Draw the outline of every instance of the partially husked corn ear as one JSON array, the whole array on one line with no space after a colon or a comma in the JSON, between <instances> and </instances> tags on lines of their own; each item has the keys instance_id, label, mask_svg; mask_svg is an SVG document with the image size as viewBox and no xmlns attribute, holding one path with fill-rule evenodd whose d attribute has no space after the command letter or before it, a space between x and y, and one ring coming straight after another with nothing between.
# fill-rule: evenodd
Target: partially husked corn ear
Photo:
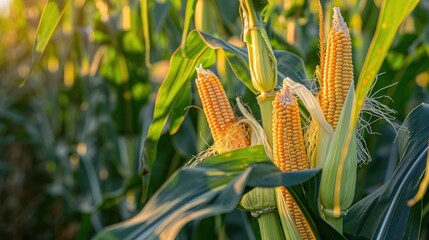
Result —
<instances>
[{"instance_id":1,"label":"partially husked corn ear","mask_svg":"<svg viewBox=\"0 0 429 240\"><path fill-rule=\"evenodd\" d=\"M305 170L310 168L310 164L306 155L303 134L301 128L299 110L297 101L286 85L284 85L282 90L277 93L273 105L273 148L274 162L279 169L286 172ZM282 192L289 211L302 238L303 239L315 239L306 219L292 197L283 186Z\"/></svg>"},{"instance_id":2,"label":"partially husked corn ear","mask_svg":"<svg viewBox=\"0 0 429 240\"><path fill-rule=\"evenodd\" d=\"M333 21L330 33L328 38L324 64L322 86L322 108L325 116L328 122L333 128L335 130L349 89L353 79L352 46L350 34L338 7L334 7Z\"/></svg>"},{"instance_id":3,"label":"partially husked corn ear","mask_svg":"<svg viewBox=\"0 0 429 240\"><path fill-rule=\"evenodd\" d=\"M222 130L226 128L229 123L235 119L235 115L231 105L223 88L219 80L215 74L209 70L205 70L201 68L198 68L197 71L198 76L197 77L196 84L206 117L208 121L214 140L218 140L221 134Z\"/></svg>"},{"instance_id":4,"label":"partially husked corn ear","mask_svg":"<svg viewBox=\"0 0 429 240\"><path fill-rule=\"evenodd\" d=\"M306 155L304 142L301 127L298 104L295 96L290 91L287 86L284 86L282 90L277 93L273 105L274 107L273 118L274 158L277 165L281 170L286 172L304 170L309 169L309 162Z\"/></svg>"},{"instance_id":5,"label":"partially husked corn ear","mask_svg":"<svg viewBox=\"0 0 429 240\"><path fill-rule=\"evenodd\" d=\"M239 122L239 120L235 115L233 109L221 84L217 76L209 70L205 70L200 67L197 70L197 77L196 84L203 107L214 141L215 150L219 153L221 153L245 147L250 146L250 139L245 125Z\"/></svg>"}]
</instances>

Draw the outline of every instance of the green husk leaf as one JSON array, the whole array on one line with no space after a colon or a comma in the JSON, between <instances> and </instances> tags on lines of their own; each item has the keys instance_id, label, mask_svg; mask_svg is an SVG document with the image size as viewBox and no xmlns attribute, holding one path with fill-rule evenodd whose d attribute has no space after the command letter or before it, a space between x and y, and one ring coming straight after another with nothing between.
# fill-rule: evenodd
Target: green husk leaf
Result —
<instances>
[{"instance_id":1,"label":"green husk leaf","mask_svg":"<svg viewBox=\"0 0 429 240\"><path fill-rule=\"evenodd\" d=\"M324 212L329 218L342 218L341 212L346 210L352 203L355 191L356 182L357 160L357 155L356 136L350 121L354 96L354 89L352 83L341 113L337 128L334 134L328 154L324 163L323 168L320 192L321 194L321 201ZM350 131L353 136L349 146L346 139ZM342 231L342 224L337 225L337 230ZM348 155L343 159L342 155L344 150Z\"/></svg>"},{"instance_id":2,"label":"green husk leaf","mask_svg":"<svg viewBox=\"0 0 429 240\"><path fill-rule=\"evenodd\" d=\"M284 198L282 193L281 188L276 188L275 191L278 212L281 222L285 239L301 239L300 233L299 232L291 216Z\"/></svg>"}]
</instances>

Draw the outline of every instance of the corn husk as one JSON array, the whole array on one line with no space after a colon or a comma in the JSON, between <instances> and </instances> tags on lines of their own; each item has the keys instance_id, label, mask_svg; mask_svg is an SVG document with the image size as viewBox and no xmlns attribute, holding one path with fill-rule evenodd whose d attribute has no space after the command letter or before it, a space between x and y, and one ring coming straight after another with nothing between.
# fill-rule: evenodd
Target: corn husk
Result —
<instances>
[{"instance_id":1,"label":"corn husk","mask_svg":"<svg viewBox=\"0 0 429 240\"><path fill-rule=\"evenodd\" d=\"M336 225L337 230L342 231L342 217L351 205L354 197L356 183L357 161L357 147L355 130L351 124L351 119L354 96L353 83L350 88L343 108L340 117L328 154L323 167L320 191L320 198L323 209L322 210L327 220ZM351 139L347 139L349 131L353 132Z\"/></svg>"},{"instance_id":2,"label":"corn husk","mask_svg":"<svg viewBox=\"0 0 429 240\"><path fill-rule=\"evenodd\" d=\"M240 0L240 10L243 26L243 32L244 42L247 44L249 64L253 86L261 93L266 92L271 92L277 84L277 62L275 57L267 34L263 26L262 18L256 11L252 0Z\"/></svg>"},{"instance_id":3,"label":"corn husk","mask_svg":"<svg viewBox=\"0 0 429 240\"><path fill-rule=\"evenodd\" d=\"M276 196L278 213L281 221L283 232L285 239L301 239L300 233L299 232L296 226L288 209L280 187L277 187L275 191Z\"/></svg>"}]
</instances>

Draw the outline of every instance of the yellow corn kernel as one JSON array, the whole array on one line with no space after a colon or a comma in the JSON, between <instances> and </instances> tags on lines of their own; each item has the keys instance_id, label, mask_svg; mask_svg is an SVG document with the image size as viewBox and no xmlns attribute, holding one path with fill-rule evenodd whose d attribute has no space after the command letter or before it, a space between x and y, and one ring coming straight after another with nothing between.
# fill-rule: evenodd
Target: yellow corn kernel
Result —
<instances>
[{"instance_id":1,"label":"yellow corn kernel","mask_svg":"<svg viewBox=\"0 0 429 240\"><path fill-rule=\"evenodd\" d=\"M285 172L304 170L309 169L310 165L306 155L303 136L301 126L297 100L291 93L287 86L283 84L283 89L277 93L273 105L273 148L274 162L279 169ZM289 211L302 238L303 239L314 239L312 232L304 216L292 197L285 188L282 188L283 196Z\"/></svg>"},{"instance_id":2,"label":"yellow corn kernel","mask_svg":"<svg viewBox=\"0 0 429 240\"><path fill-rule=\"evenodd\" d=\"M349 89L354 76L353 77L352 47L351 38L346 24L340 12L339 8L335 7L334 9L333 20L331 30L328 38L327 47L324 64L325 69L322 70L323 74L322 95L322 108L325 116L328 122L335 130Z\"/></svg>"},{"instance_id":3,"label":"yellow corn kernel","mask_svg":"<svg viewBox=\"0 0 429 240\"><path fill-rule=\"evenodd\" d=\"M217 76L209 70L205 70L201 68L197 68L197 77L196 84L203 107L214 141L215 150L219 153L225 152L245 147L250 146L250 141L246 127L235 115L233 109L221 84Z\"/></svg>"}]
</instances>

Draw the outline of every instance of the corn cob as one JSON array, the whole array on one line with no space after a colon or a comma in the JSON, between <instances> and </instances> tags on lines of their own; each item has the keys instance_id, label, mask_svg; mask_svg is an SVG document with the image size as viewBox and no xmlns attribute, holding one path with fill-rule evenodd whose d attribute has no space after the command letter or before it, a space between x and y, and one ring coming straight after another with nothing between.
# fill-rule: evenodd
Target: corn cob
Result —
<instances>
[{"instance_id":1,"label":"corn cob","mask_svg":"<svg viewBox=\"0 0 429 240\"><path fill-rule=\"evenodd\" d=\"M306 155L303 136L301 129L299 111L297 101L285 84L282 90L276 94L276 97L273 103L273 149L274 161L277 167L284 172L288 172L309 169L310 165ZM286 204L291 215L302 238L303 239L314 239L312 232L304 216L292 197L283 186L282 191Z\"/></svg>"},{"instance_id":2,"label":"corn cob","mask_svg":"<svg viewBox=\"0 0 429 240\"><path fill-rule=\"evenodd\" d=\"M213 138L216 152L221 153L249 146L250 144L250 140L247 131L246 126L240 122L238 118L235 115L233 109L221 84L219 80L215 74L209 70L205 70L201 68L197 68L197 77L196 84L203 107Z\"/></svg>"},{"instance_id":3,"label":"corn cob","mask_svg":"<svg viewBox=\"0 0 429 240\"><path fill-rule=\"evenodd\" d=\"M340 12L339 8L335 7L333 17L332 27L328 38L327 47L324 64L325 69L322 69L323 76L322 93L322 108L325 116L328 122L333 128L335 130L350 86L353 79L352 48L350 35L346 24Z\"/></svg>"}]
</instances>

